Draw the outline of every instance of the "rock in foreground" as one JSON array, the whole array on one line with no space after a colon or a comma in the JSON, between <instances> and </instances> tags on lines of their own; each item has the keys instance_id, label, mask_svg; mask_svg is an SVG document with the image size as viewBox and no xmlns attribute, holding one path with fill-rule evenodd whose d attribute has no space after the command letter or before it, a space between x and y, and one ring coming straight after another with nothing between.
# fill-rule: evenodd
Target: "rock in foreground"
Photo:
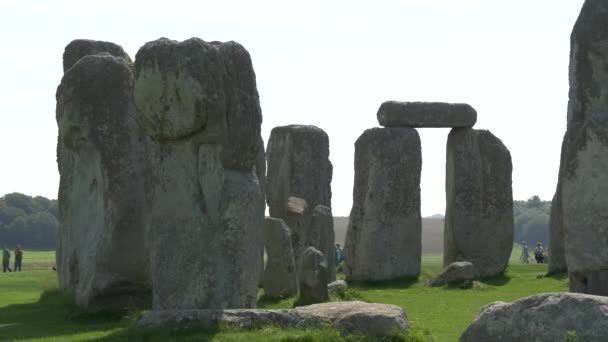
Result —
<instances>
[{"instance_id":1,"label":"rock in foreground","mask_svg":"<svg viewBox=\"0 0 608 342\"><path fill-rule=\"evenodd\" d=\"M495 341L527 341L546 342L563 341L570 331L576 332L576 340L589 342L598 341L606 341L608 337L608 298L604 297L571 293L546 293L525 298L511 303L497 302L485 306L460 338L460 342Z\"/></svg>"},{"instance_id":2,"label":"rock in foreground","mask_svg":"<svg viewBox=\"0 0 608 342\"><path fill-rule=\"evenodd\" d=\"M283 328L310 328L335 327L343 333L373 335L388 335L395 331L405 332L409 330L410 324L406 315L402 309L394 305L382 304L372 304L356 301L352 302L340 302L317 304L285 310L240 309L228 310L176 310L152 311L145 314L137 324L137 328L146 329L171 328L180 329L195 327L201 327L205 329L214 328L220 325L227 325L245 329L260 328L271 325Z\"/></svg>"},{"instance_id":3,"label":"rock in foreground","mask_svg":"<svg viewBox=\"0 0 608 342\"><path fill-rule=\"evenodd\" d=\"M378 121L381 126L388 127L472 127L476 123L477 117L476 109L467 104L458 104L435 102L409 102L387 101L380 106L377 115Z\"/></svg>"}]
</instances>

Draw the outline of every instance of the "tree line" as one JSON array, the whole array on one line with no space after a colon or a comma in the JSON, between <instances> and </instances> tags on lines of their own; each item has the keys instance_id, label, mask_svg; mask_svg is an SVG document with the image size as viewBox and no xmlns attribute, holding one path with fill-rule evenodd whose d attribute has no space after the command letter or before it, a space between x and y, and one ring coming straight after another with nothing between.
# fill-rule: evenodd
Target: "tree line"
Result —
<instances>
[{"instance_id":1,"label":"tree line","mask_svg":"<svg viewBox=\"0 0 608 342\"><path fill-rule=\"evenodd\" d=\"M58 223L58 205L57 200L53 200L40 196L32 197L19 193L10 193L0 198L0 247L6 246L11 249L19 244L28 249L43 249L50 250L55 249Z\"/></svg>"},{"instance_id":2,"label":"tree line","mask_svg":"<svg viewBox=\"0 0 608 342\"><path fill-rule=\"evenodd\" d=\"M40 196L32 197L18 193L11 193L0 198L0 248L4 245L11 248L20 243L24 248L35 249L55 249L58 223L58 207L57 200L53 200ZM525 241L529 244L533 244L539 241L546 246L548 242L548 230L551 202L541 200L537 195L525 200L515 200L513 205L515 242Z\"/></svg>"}]
</instances>

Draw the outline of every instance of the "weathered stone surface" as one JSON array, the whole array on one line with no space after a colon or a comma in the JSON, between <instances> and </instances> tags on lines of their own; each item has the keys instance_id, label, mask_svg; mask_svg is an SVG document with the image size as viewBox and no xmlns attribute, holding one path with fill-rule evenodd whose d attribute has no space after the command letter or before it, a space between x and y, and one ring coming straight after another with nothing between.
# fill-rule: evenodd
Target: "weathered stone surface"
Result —
<instances>
[{"instance_id":1,"label":"weathered stone surface","mask_svg":"<svg viewBox=\"0 0 608 342\"><path fill-rule=\"evenodd\" d=\"M491 276L502 273L506 267L512 250L514 232L512 186L512 166L510 153L503 143L489 131L466 128L453 128L449 135L447 145L446 180L446 209L444 235L444 266L459 261L468 261L474 264L481 277Z\"/></svg>"},{"instance_id":2,"label":"weathered stone surface","mask_svg":"<svg viewBox=\"0 0 608 342\"><path fill-rule=\"evenodd\" d=\"M246 308L255 306L261 269L260 261L263 242L264 206L256 162L259 158L261 113L253 68L248 52L237 43L205 42L195 37L180 43L163 38L146 44L138 51L135 64L135 78L134 91L139 123L158 143L156 153L150 157L146 183L146 223L148 231L153 289L153 305L154 309L227 308ZM186 271L179 265L188 265Z\"/></svg>"},{"instance_id":3,"label":"weathered stone surface","mask_svg":"<svg viewBox=\"0 0 608 342\"><path fill-rule=\"evenodd\" d=\"M605 43L608 38L608 2L595 0L586 0L571 35L570 69L569 74L570 85L568 115L568 124L565 153L565 164L561 169L561 200L566 262L571 281L570 286L571 291L603 295L608 295L608 218L606 211L608 204L608 47Z\"/></svg>"},{"instance_id":4,"label":"weathered stone surface","mask_svg":"<svg viewBox=\"0 0 608 342\"><path fill-rule=\"evenodd\" d=\"M81 58L65 73L57 91L56 117L59 130L57 150L57 159L60 176L59 197L59 220L58 243L56 260L60 287L75 294L76 302L80 307L142 305L149 301L150 293L147 251L144 243L143 204L143 156L147 141L135 120L135 109L132 98L133 72L124 59L104 53Z\"/></svg>"},{"instance_id":5,"label":"weathered stone surface","mask_svg":"<svg viewBox=\"0 0 608 342\"><path fill-rule=\"evenodd\" d=\"M420 178L421 168L421 149L419 135L415 129L407 128L375 128L366 130L355 143L355 181L353 193L353 202L344 250L345 256L344 271L348 280L360 281L365 280L376 281L408 276L418 276L420 272L421 252Z\"/></svg>"},{"instance_id":6,"label":"weathered stone surface","mask_svg":"<svg viewBox=\"0 0 608 342\"><path fill-rule=\"evenodd\" d=\"M266 163L264 141L262 137L260 137L259 142L259 148L255 166L256 171L255 171L259 181L260 187L262 194L262 206L265 207L266 205L265 199L266 177ZM258 263L259 271L259 278L258 287L263 288L264 270L265 264L264 260L265 250L262 244L259 251L260 255Z\"/></svg>"},{"instance_id":7,"label":"weathered stone surface","mask_svg":"<svg viewBox=\"0 0 608 342\"><path fill-rule=\"evenodd\" d=\"M458 104L435 102L409 102L387 101L380 106L377 115L378 121L381 126L389 127L472 127L476 123L477 117L476 109L467 104Z\"/></svg>"},{"instance_id":8,"label":"weathered stone surface","mask_svg":"<svg viewBox=\"0 0 608 342\"><path fill-rule=\"evenodd\" d=\"M289 197L297 197L306 201L309 210L313 210L319 204L324 205L331 208L331 183L333 168L329 158L329 138L323 130L314 126L290 125L273 128L268 142L267 151L268 168L267 177L267 200L270 216L285 219L288 210L287 205Z\"/></svg>"},{"instance_id":9,"label":"weathered stone surface","mask_svg":"<svg viewBox=\"0 0 608 342\"><path fill-rule=\"evenodd\" d=\"M282 297L295 295L298 291L298 285L296 268L294 260L290 233L289 229L283 220L274 218L266 218L264 233L264 242L267 255L267 262L264 271L264 280L263 282L265 295L271 297Z\"/></svg>"},{"instance_id":10,"label":"weathered stone surface","mask_svg":"<svg viewBox=\"0 0 608 342\"><path fill-rule=\"evenodd\" d=\"M226 325L247 329L260 328L271 325L286 328L310 328L333 327L338 329L343 333L350 334L375 335L389 335L395 331L409 331L410 323L402 309L394 305L356 302L341 302L317 304L286 310L182 310L154 311L147 312L137 324L137 328L146 329L173 328L190 328L194 327L213 328Z\"/></svg>"},{"instance_id":11,"label":"weathered stone surface","mask_svg":"<svg viewBox=\"0 0 608 342\"><path fill-rule=\"evenodd\" d=\"M298 277L299 285L299 294L298 303L306 305L307 304L322 303L328 301L328 289L327 287L329 274L328 276L327 262L324 255L319 251L313 247L308 247L304 252L302 256Z\"/></svg>"},{"instance_id":12,"label":"weathered stone surface","mask_svg":"<svg viewBox=\"0 0 608 342\"><path fill-rule=\"evenodd\" d=\"M317 247L322 252L326 259L328 270L328 284L336 279L335 248L335 236L332 212L330 208L319 204L313 211L312 222L310 228L310 240L307 245Z\"/></svg>"},{"instance_id":13,"label":"weathered stone surface","mask_svg":"<svg viewBox=\"0 0 608 342\"><path fill-rule=\"evenodd\" d=\"M608 334L608 299L604 297L570 293L546 293L527 297L511 303L497 302L485 306L459 339L462 342L483 342L487 341L508 342L530 341L545 342L565 341L569 331L575 331L577 341L594 342L606 341Z\"/></svg>"},{"instance_id":14,"label":"weathered stone surface","mask_svg":"<svg viewBox=\"0 0 608 342\"><path fill-rule=\"evenodd\" d=\"M249 54L242 46L235 42L206 42L194 37L182 42L162 38L145 44L137 53L135 67L135 98L139 121L148 134L165 143L178 142L182 140L189 140L207 144L222 144L221 159L225 168L249 172L258 158L260 135L260 129L262 118L254 71Z\"/></svg>"},{"instance_id":15,"label":"weathered stone surface","mask_svg":"<svg viewBox=\"0 0 608 342\"><path fill-rule=\"evenodd\" d=\"M556 191L552 200L549 224L549 252L548 269L549 273L557 273L567 271L567 265L565 257L563 222L562 197L562 190L561 186L562 170L565 165L565 161L566 153L565 148L567 145L567 135L564 135L564 139L562 145L562 149L560 163L560 169Z\"/></svg>"},{"instance_id":16,"label":"weathered stone surface","mask_svg":"<svg viewBox=\"0 0 608 342\"><path fill-rule=\"evenodd\" d=\"M345 280L337 280L328 284L328 292L333 293L342 293L348 289L348 286Z\"/></svg>"},{"instance_id":17,"label":"weathered stone surface","mask_svg":"<svg viewBox=\"0 0 608 342\"><path fill-rule=\"evenodd\" d=\"M455 284L460 284L472 280L476 279L476 272L475 267L472 263L464 261L466 262L455 262L450 264L439 274L432 279L428 284L430 286L442 286L448 284L452 285Z\"/></svg>"},{"instance_id":18,"label":"weathered stone surface","mask_svg":"<svg viewBox=\"0 0 608 342\"><path fill-rule=\"evenodd\" d=\"M63 59L63 71L65 72L75 64L81 58L88 55L96 55L104 52L116 57L122 57L127 63L131 64L131 59L121 46L111 42L82 39L76 39L69 43L64 50Z\"/></svg>"}]
</instances>

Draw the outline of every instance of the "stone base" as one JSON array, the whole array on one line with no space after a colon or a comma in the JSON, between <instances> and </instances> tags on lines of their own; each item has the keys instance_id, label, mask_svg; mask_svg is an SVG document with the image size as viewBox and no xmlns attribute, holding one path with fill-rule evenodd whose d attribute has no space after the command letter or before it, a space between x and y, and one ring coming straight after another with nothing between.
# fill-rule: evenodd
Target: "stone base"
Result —
<instances>
[{"instance_id":1,"label":"stone base","mask_svg":"<svg viewBox=\"0 0 608 342\"><path fill-rule=\"evenodd\" d=\"M353 302L338 302L317 304L281 310L245 309L217 310L174 310L152 311L145 314L136 325L141 329L155 329L162 328L185 329L195 327L206 329L214 328L220 325L227 325L245 329L261 328L268 326L278 326L284 328L312 328L333 327L346 334L360 334L373 336L388 335L394 331L409 332L410 322L402 309L394 305L382 304L372 304L355 301Z\"/></svg>"}]
</instances>

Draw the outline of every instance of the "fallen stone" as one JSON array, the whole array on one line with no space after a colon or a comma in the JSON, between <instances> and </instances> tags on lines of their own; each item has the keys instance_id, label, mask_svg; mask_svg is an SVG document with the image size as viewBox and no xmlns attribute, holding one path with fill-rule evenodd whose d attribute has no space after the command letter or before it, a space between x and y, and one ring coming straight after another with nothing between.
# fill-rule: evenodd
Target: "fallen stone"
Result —
<instances>
[{"instance_id":1,"label":"fallen stone","mask_svg":"<svg viewBox=\"0 0 608 342\"><path fill-rule=\"evenodd\" d=\"M66 71L57 90L56 116L58 128L57 160L60 177L59 194L59 217L57 259L57 267L60 288L75 295L75 303L81 307L103 306L118 307L148 305L150 300L150 283L148 271L148 258L144 230L144 192L143 188L144 158L147 139L135 120L135 107L132 100L133 73L125 58L113 56L107 53L83 56ZM70 50L77 44L73 41L66 49L66 55L71 56Z\"/></svg>"},{"instance_id":2,"label":"fallen stone","mask_svg":"<svg viewBox=\"0 0 608 342\"><path fill-rule=\"evenodd\" d=\"M436 276L430 281L428 285L433 287L438 286L442 286L447 284L452 285L458 284L462 284L468 281L474 280L476 277L476 272L475 267L472 263L464 261L466 262L455 262L447 266L441 273Z\"/></svg>"},{"instance_id":3,"label":"fallen stone","mask_svg":"<svg viewBox=\"0 0 608 342\"><path fill-rule=\"evenodd\" d=\"M608 2L596 0L586 0L571 34L571 47L569 73L570 88L569 99L565 155L565 162L560 171L562 218L566 262L570 278L570 291L600 295L608 295L608 216L606 210L608 203L608 106L604 96L608 91L608 47L605 43L608 39Z\"/></svg>"},{"instance_id":4,"label":"fallen stone","mask_svg":"<svg viewBox=\"0 0 608 342\"><path fill-rule=\"evenodd\" d=\"M512 251L514 232L512 188L512 166L510 153L503 143L489 131L466 128L453 128L448 136L446 170L446 209L444 235L444 266L459 261L468 261L475 265L480 277L493 276L504 272Z\"/></svg>"},{"instance_id":5,"label":"fallen stone","mask_svg":"<svg viewBox=\"0 0 608 342\"><path fill-rule=\"evenodd\" d=\"M64 50L63 59L63 69L64 73L83 57L90 55L97 55L104 52L116 57L123 58L127 64L131 64L132 62L130 57L121 46L111 42L80 39L76 39L69 43Z\"/></svg>"},{"instance_id":6,"label":"fallen stone","mask_svg":"<svg viewBox=\"0 0 608 342\"><path fill-rule=\"evenodd\" d=\"M353 191L353 203L344 248L344 272L348 281L376 281L393 279L403 277L416 277L420 274L421 253L420 175L421 171L421 151L420 140L417 130L410 128L373 128L365 131L357 140L355 146L355 179Z\"/></svg>"},{"instance_id":7,"label":"fallen stone","mask_svg":"<svg viewBox=\"0 0 608 342\"><path fill-rule=\"evenodd\" d=\"M261 269L261 253L263 246L264 209L263 182L257 177L261 170L260 131L262 118L254 71L249 54L242 46L234 42L207 42L194 38L181 42L163 38L146 44L136 53L134 95L139 124L157 143L156 153L148 160L149 168L146 180L146 198L145 217L148 233L153 291L153 309L215 309L255 307Z\"/></svg>"},{"instance_id":8,"label":"fallen stone","mask_svg":"<svg viewBox=\"0 0 608 342\"><path fill-rule=\"evenodd\" d=\"M327 302L329 298L327 284L328 275L327 262L323 254L313 247L308 247L303 254L298 275L299 287L299 296L297 302L302 305Z\"/></svg>"},{"instance_id":9,"label":"fallen stone","mask_svg":"<svg viewBox=\"0 0 608 342\"><path fill-rule=\"evenodd\" d=\"M371 336L384 336L392 334L394 331L403 332L409 331L410 323L406 315L402 309L394 305L356 302L337 302L309 305L286 310L263 310L259 309L245 310L181 310L151 311L144 314L137 324L139 329L152 329L171 328L175 329L202 328L208 329L226 325L244 329L262 328L268 326L277 326L283 328L295 328L300 329L329 327L338 329L345 334L357 334Z\"/></svg>"},{"instance_id":10,"label":"fallen stone","mask_svg":"<svg viewBox=\"0 0 608 342\"><path fill-rule=\"evenodd\" d=\"M264 277L263 285L265 296L280 298L295 295L298 291L297 273L292 249L290 232L283 220L274 218L266 218L266 223L264 229L264 240L267 256L267 262L263 273Z\"/></svg>"},{"instance_id":11,"label":"fallen stone","mask_svg":"<svg viewBox=\"0 0 608 342\"><path fill-rule=\"evenodd\" d=\"M486 305L461 336L459 341L466 342L500 341L504 342L529 341L544 342L567 341L568 332L575 332L577 341L596 342L605 341L608 334L608 298L604 297L571 293L546 293L527 297L511 303L497 302Z\"/></svg>"},{"instance_id":12,"label":"fallen stone","mask_svg":"<svg viewBox=\"0 0 608 342\"><path fill-rule=\"evenodd\" d=\"M329 294L330 293L341 293L345 292L348 288L346 281L342 280L337 280L332 282L327 285Z\"/></svg>"},{"instance_id":13,"label":"fallen stone","mask_svg":"<svg viewBox=\"0 0 608 342\"><path fill-rule=\"evenodd\" d=\"M388 127L473 127L477 119L477 114L474 108L467 104L458 104L435 102L409 102L387 101L382 104L379 109L377 115L378 121L381 126Z\"/></svg>"}]
</instances>

